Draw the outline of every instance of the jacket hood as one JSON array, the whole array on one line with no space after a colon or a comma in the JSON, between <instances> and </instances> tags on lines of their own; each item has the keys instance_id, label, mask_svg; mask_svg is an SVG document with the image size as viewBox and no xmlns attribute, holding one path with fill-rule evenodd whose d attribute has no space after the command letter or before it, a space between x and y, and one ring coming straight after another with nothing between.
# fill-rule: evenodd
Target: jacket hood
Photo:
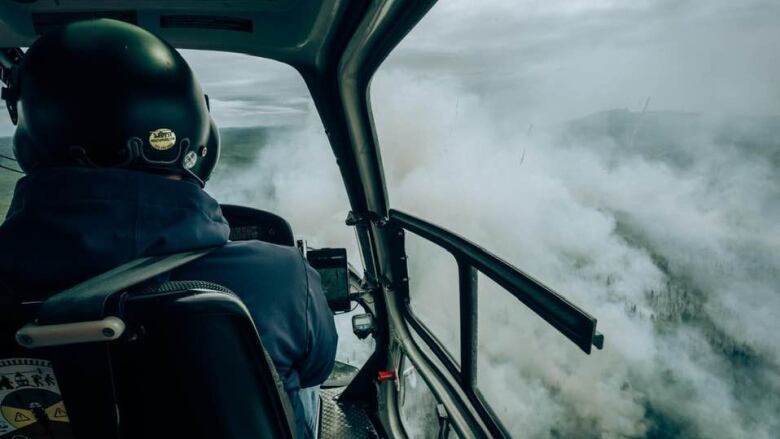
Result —
<instances>
[{"instance_id":1,"label":"jacket hood","mask_svg":"<svg viewBox=\"0 0 780 439\"><path fill-rule=\"evenodd\" d=\"M0 281L15 290L34 288L44 295L65 288L138 257L173 253L220 245L228 241L229 227L222 214L218 203L194 183L135 171L116 169L50 168L25 176L17 182L12 202L5 220L0 227ZM26 291L25 295L38 296L38 291Z\"/></svg>"}]
</instances>

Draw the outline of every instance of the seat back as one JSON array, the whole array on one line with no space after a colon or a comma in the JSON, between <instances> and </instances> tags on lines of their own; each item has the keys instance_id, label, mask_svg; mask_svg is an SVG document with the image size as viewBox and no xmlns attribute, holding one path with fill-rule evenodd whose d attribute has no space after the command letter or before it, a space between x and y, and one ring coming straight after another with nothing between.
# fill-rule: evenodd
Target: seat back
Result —
<instances>
[{"instance_id":1,"label":"seat back","mask_svg":"<svg viewBox=\"0 0 780 439\"><path fill-rule=\"evenodd\" d=\"M0 360L36 359L42 364L51 361L56 381L56 394L61 394L64 402L60 404L52 394L43 402L21 401L32 408L17 407L25 417L40 405L43 409L32 424L7 419L17 413L0 408L0 421L10 425L6 430L17 433L31 425L71 427L74 437L64 427L55 436L40 436L66 439L73 437L169 438L173 437L204 438L293 437L289 403L248 311L238 297L222 287L203 283L169 282L149 291L121 294L108 306L109 314L120 318L126 324L122 336L112 341L71 344L27 350L12 342L13 332L36 315L35 304L19 305L15 313L18 317L0 326ZM54 415L58 408L68 415L58 424Z\"/></svg>"}]
</instances>

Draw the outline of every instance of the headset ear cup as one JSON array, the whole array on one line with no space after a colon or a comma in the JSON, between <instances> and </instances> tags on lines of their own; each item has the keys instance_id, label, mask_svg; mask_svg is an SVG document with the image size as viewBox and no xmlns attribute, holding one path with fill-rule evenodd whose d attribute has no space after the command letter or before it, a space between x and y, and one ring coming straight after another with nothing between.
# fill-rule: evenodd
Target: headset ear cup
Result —
<instances>
[{"instance_id":1,"label":"headset ear cup","mask_svg":"<svg viewBox=\"0 0 780 439\"><path fill-rule=\"evenodd\" d=\"M183 164L184 171L194 177L201 186L205 186L205 184L209 179L218 161L220 154L220 139L218 130L214 121L210 117L209 122L209 131L203 144L190 146L183 154L193 156L195 162L190 166Z\"/></svg>"},{"instance_id":2,"label":"headset ear cup","mask_svg":"<svg viewBox=\"0 0 780 439\"><path fill-rule=\"evenodd\" d=\"M210 177L219 160L221 149L221 141L218 129L213 119L210 118L210 127L205 146L206 150L201 164L200 175L201 180L205 183Z\"/></svg>"}]
</instances>

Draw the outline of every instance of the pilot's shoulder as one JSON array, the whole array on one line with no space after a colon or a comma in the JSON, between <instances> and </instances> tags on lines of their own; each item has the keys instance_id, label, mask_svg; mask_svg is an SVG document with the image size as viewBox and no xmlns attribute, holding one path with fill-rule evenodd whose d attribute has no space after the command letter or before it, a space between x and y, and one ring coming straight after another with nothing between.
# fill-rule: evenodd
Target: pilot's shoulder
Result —
<instances>
[{"instance_id":1,"label":"pilot's shoulder","mask_svg":"<svg viewBox=\"0 0 780 439\"><path fill-rule=\"evenodd\" d=\"M272 291L285 291L288 298L304 297L307 290L306 266L302 255L296 247L283 246L257 241L243 241L239 242L231 242L201 258L176 270L174 277L177 280L201 280L213 282L227 287L243 296L257 290L265 291L264 296L273 296ZM293 291L300 291L303 295L289 294Z\"/></svg>"},{"instance_id":2,"label":"pilot's shoulder","mask_svg":"<svg viewBox=\"0 0 780 439\"><path fill-rule=\"evenodd\" d=\"M229 242L206 257L210 259L213 254L214 259L219 259L226 258L238 264L242 265L247 264L278 267L283 266L288 266L292 268L301 269L304 260L300 251L295 247L279 245L255 240L245 241Z\"/></svg>"}]
</instances>

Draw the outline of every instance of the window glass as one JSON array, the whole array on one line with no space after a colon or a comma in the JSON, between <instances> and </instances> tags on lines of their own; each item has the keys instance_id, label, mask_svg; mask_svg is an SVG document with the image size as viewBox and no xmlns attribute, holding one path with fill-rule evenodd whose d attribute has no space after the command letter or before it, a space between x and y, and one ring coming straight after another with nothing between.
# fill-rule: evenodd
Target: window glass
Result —
<instances>
[{"instance_id":1,"label":"window glass","mask_svg":"<svg viewBox=\"0 0 780 439\"><path fill-rule=\"evenodd\" d=\"M400 383L399 404L402 423L410 437L437 437L439 430L439 418L437 414L437 401L428 386L412 363L405 355L401 361L400 374Z\"/></svg>"},{"instance_id":2,"label":"window glass","mask_svg":"<svg viewBox=\"0 0 780 439\"><path fill-rule=\"evenodd\" d=\"M362 367L373 353L376 345L373 335L361 340L353 333L352 320L353 316L368 312L353 302L355 307L352 311L336 315L335 320L338 337L338 345L336 359L338 361L358 368Z\"/></svg>"},{"instance_id":3,"label":"window glass","mask_svg":"<svg viewBox=\"0 0 780 439\"><path fill-rule=\"evenodd\" d=\"M343 225L349 206L335 159L309 92L300 74L288 65L266 59L240 54L217 52L185 50L183 54L201 81L204 92L209 95L212 115L220 128L222 151L219 163L206 189L222 203L246 205L278 213L290 222L297 239L306 239L311 247L348 246L348 256L353 265L360 266L353 230Z\"/></svg>"},{"instance_id":4,"label":"window glass","mask_svg":"<svg viewBox=\"0 0 780 439\"><path fill-rule=\"evenodd\" d=\"M571 384L572 374L580 367L587 365L589 358L581 354L576 346L550 326L515 297L484 274L478 273L478 313L477 388L483 399L511 434L529 433L529 429L540 428L538 434L542 434L547 427L537 417L550 405L555 405L560 393L572 391L560 387Z\"/></svg>"},{"instance_id":5,"label":"window glass","mask_svg":"<svg viewBox=\"0 0 780 439\"><path fill-rule=\"evenodd\" d=\"M280 214L291 223L296 239L306 239L311 247L347 247L350 262L360 271L361 264L353 230L343 225L349 208L335 160L305 83L296 70L282 63L241 54L205 51L183 50L182 54L191 66L209 99L211 115L219 127L222 147L220 160L205 190L222 203L246 205ZM355 312L336 316L336 324L339 335L338 360L360 367L374 350L373 336L359 341L352 332L351 315L363 311L359 307ZM15 128L4 108L0 112L0 167L16 168L12 150L12 136ZM4 217L13 193L14 186L21 174L0 168L0 218Z\"/></svg>"},{"instance_id":6,"label":"window glass","mask_svg":"<svg viewBox=\"0 0 780 439\"><path fill-rule=\"evenodd\" d=\"M458 365L460 348L459 320L460 316L458 267L454 258L450 253L436 245L412 233L406 232L406 251L408 259L410 307L415 316L424 324L449 353Z\"/></svg>"},{"instance_id":7,"label":"window glass","mask_svg":"<svg viewBox=\"0 0 780 439\"><path fill-rule=\"evenodd\" d=\"M780 191L780 99L779 2L770 0L628 0L450 0L438 3L389 57L375 76L370 90L391 205L464 235L548 285L597 318L605 349L586 356L563 337L535 337L548 324L527 312L528 318L509 318L524 306L510 303L491 312L480 290L480 337L483 349L490 349L489 333L499 348L482 356L508 366L493 371L497 403L522 437L776 437L779 385L777 380L780 286ZM488 394L485 365L481 385Z\"/></svg>"},{"instance_id":8,"label":"window glass","mask_svg":"<svg viewBox=\"0 0 780 439\"><path fill-rule=\"evenodd\" d=\"M280 214L291 223L296 239L305 239L310 247L347 247L348 260L360 271L361 264L353 230L343 226L349 207L335 160L308 90L301 76L290 66L271 60L239 54L188 50L183 53L202 83L203 90L209 95L212 115L220 129L222 152L219 163L206 189L222 203L247 205ZM375 345L373 336L360 340L352 332L351 317L366 311L357 305L353 311L337 315L335 319L339 340L336 360L360 368L373 352Z\"/></svg>"}]
</instances>

